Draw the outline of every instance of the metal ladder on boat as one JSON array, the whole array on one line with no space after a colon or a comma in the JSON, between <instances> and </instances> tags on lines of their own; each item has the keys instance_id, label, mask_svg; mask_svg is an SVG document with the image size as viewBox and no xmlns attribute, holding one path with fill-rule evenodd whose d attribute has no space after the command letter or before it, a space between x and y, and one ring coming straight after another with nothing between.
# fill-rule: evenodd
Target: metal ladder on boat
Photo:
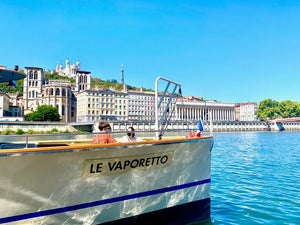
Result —
<instances>
[{"instance_id":1,"label":"metal ladder on boat","mask_svg":"<svg viewBox=\"0 0 300 225\"><path fill-rule=\"evenodd\" d=\"M179 93L181 96L181 84L179 84L175 82L162 77L158 77L155 82L155 125L156 135L156 139L161 139L161 138L163 134L162 132L163 124L165 120L169 121L172 116L172 115L173 110L169 116L170 111L169 108L175 93L176 89L179 88ZM158 91L158 81L161 80L168 82L163 93L159 100ZM174 86L173 90L164 109L162 107L162 103L165 97L170 86L170 84L173 84ZM160 119L159 116L159 112L161 112L162 111L164 112L160 115ZM168 118L166 118L166 115L168 115ZM177 102L173 103L176 104L176 103ZM167 124L168 123L164 124L167 125Z\"/></svg>"}]
</instances>

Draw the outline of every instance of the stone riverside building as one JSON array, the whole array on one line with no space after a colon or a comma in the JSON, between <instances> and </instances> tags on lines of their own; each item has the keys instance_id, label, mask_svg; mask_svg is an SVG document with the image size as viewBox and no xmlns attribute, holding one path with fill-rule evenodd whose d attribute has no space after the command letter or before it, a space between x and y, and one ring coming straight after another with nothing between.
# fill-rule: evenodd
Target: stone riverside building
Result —
<instances>
[{"instance_id":1,"label":"stone riverside building","mask_svg":"<svg viewBox=\"0 0 300 225\"><path fill-rule=\"evenodd\" d=\"M122 121L127 119L128 114L127 113L127 92L116 91L109 89L89 89L78 93L77 98L77 122L92 121L97 121L108 120L106 121L117 120Z\"/></svg>"},{"instance_id":2,"label":"stone riverside building","mask_svg":"<svg viewBox=\"0 0 300 225\"><path fill-rule=\"evenodd\" d=\"M255 102L249 102L247 103L243 103L237 104L237 107L235 108L239 108L239 116L238 120L243 121L257 121L258 119L258 118L255 112L256 112L258 108L258 104Z\"/></svg>"},{"instance_id":3,"label":"stone riverside building","mask_svg":"<svg viewBox=\"0 0 300 225\"><path fill-rule=\"evenodd\" d=\"M176 119L186 121L202 119L202 120L225 121L234 121L235 119L235 104L233 103L224 103L212 101L192 101L182 98L177 101L176 106Z\"/></svg>"}]
</instances>

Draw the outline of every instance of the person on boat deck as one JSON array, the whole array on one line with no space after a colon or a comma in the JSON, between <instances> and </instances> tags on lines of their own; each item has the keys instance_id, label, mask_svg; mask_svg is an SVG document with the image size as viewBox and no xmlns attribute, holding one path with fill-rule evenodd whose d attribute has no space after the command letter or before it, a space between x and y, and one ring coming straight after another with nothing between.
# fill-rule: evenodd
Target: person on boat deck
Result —
<instances>
[{"instance_id":1,"label":"person on boat deck","mask_svg":"<svg viewBox=\"0 0 300 225\"><path fill-rule=\"evenodd\" d=\"M128 135L123 136L122 142L133 142L137 141L137 138L135 137L134 128L132 127L128 127L127 131L130 131L126 134Z\"/></svg>"},{"instance_id":2,"label":"person on boat deck","mask_svg":"<svg viewBox=\"0 0 300 225\"><path fill-rule=\"evenodd\" d=\"M93 137L92 142L92 144L101 144L112 143L116 143L116 141L112 135L110 134L111 130L111 127L109 123L105 122L100 122L98 127L101 133L102 134L97 134Z\"/></svg>"}]
</instances>

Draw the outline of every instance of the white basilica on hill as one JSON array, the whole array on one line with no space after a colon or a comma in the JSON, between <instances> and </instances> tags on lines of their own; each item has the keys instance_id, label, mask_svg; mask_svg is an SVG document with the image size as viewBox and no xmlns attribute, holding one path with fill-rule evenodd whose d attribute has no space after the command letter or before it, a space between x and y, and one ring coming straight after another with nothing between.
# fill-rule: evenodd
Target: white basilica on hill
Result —
<instances>
[{"instance_id":1,"label":"white basilica on hill","mask_svg":"<svg viewBox=\"0 0 300 225\"><path fill-rule=\"evenodd\" d=\"M57 63L56 67L56 71L59 75L66 76L70 78L72 78L76 79L76 75L79 70L80 72L80 63L78 60L75 65L70 65L70 62L68 58L66 61L66 67L64 68L62 64Z\"/></svg>"}]
</instances>

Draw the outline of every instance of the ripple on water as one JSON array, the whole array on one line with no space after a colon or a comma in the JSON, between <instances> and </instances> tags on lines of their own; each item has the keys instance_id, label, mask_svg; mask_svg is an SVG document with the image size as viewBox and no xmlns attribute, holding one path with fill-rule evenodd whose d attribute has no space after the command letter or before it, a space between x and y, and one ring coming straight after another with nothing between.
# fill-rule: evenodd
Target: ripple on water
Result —
<instances>
[{"instance_id":1,"label":"ripple on water","mask_svg":"<svg viewBox=\"0 0 300 225\"><path fill-rule=\"evenodd\" d=\"M300 144L300 132L247 132L243 133L215 133L215 144L212 154L212 185L211 196L212 200L211 207L212 224L216 225L221 224L288 224L295 225L300 223L300 162L299 158Z\"/></svg>"}]
</instances>

